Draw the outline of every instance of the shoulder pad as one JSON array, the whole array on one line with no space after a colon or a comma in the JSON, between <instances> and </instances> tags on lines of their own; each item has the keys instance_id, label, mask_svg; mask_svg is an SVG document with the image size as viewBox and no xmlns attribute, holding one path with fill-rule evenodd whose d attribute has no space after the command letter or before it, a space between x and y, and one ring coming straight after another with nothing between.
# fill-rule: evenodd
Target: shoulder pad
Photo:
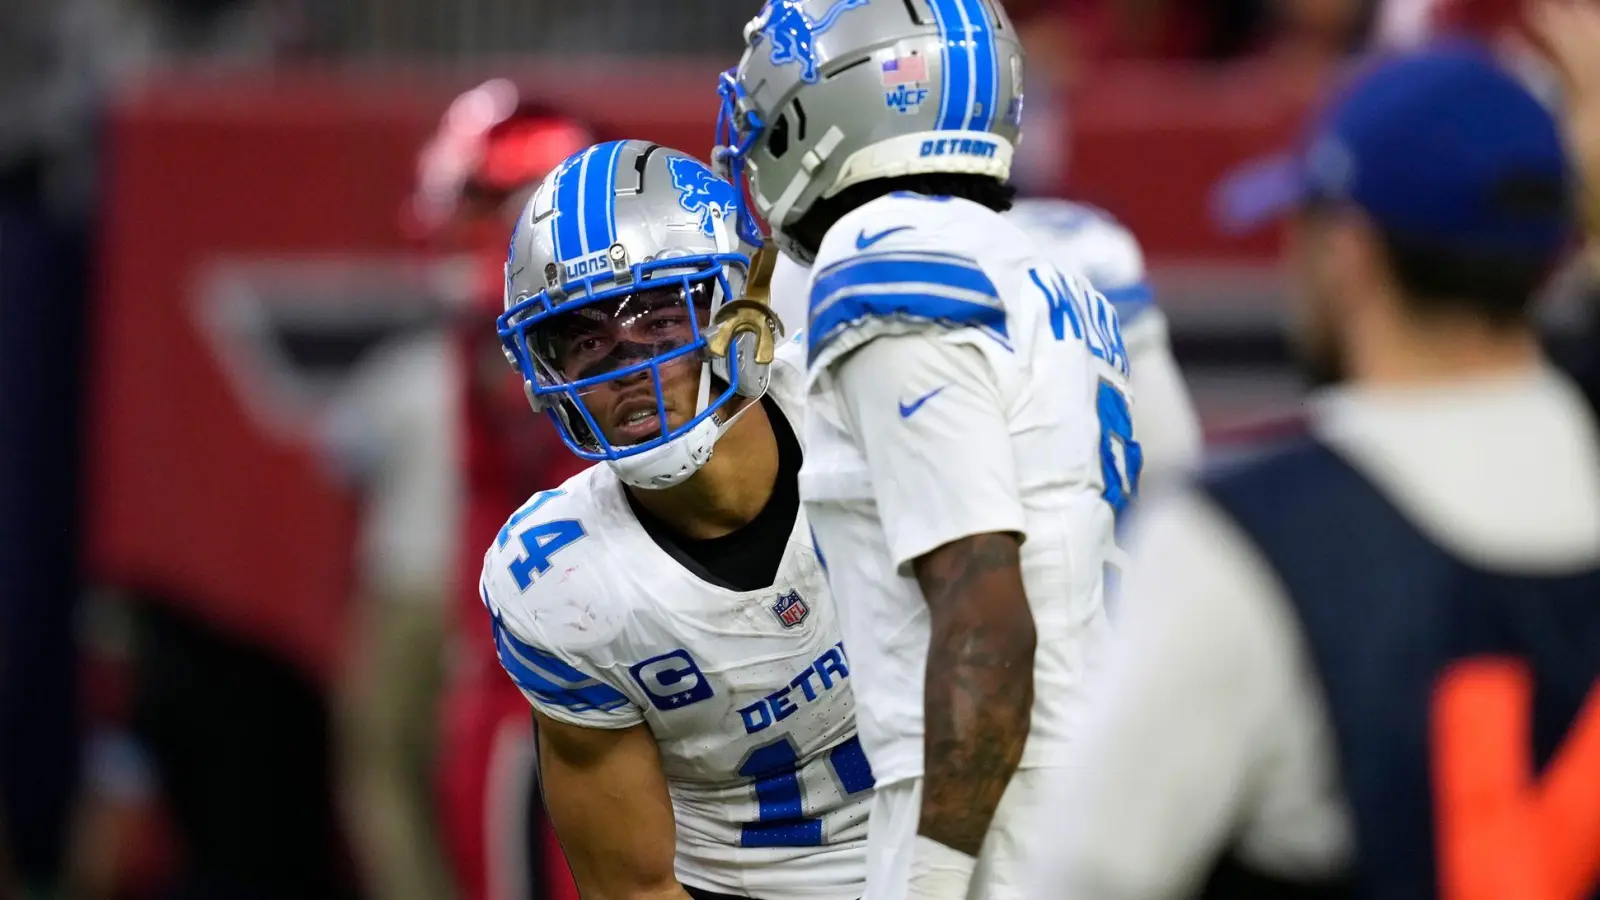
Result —
<instances>
[{"instance_id":1,"label":"shoulder pad","mask_svg":"<svg viewBox=\"0 0 1600 900\"><path fill-rule=\"evenodd\" d=\"M968 233L979 221L965 222L963 230L950 228L958 217L994 214L967 201L949 200L947 209L938 209L945 201L916 196L889 195L850 213L831 229L813 272L809 298L808 364L815 372L875 337L935 329L976 328L1003 342L1007 340L1006 310L998 290L977 259L960 248L962 232Z\"/></svg>"},{"instance_id":2,"label":"shoulder pad","mask_svg":"<svg viewBox=\"0 0 1600 900\"><path fill-rule=\"evenodd\" d=\"M495 615L492 619L492 629L498 660L513 682L542 710L551 715L570 721L576 716L618 712L629 706L630 702L622 692L579 667L591 668L582 657L543 646L544 641L524 639L519 633L519 626L508 623L505 618ZM485 589L485 603L489 603Z\"/></svg>"}]
</instances>

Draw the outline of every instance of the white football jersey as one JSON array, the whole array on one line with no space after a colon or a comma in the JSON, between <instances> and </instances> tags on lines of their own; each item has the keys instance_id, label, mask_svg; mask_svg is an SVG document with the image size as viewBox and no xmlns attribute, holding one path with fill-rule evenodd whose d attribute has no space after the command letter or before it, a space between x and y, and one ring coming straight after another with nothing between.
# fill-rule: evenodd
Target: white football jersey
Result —
<instances>
[{"instance_id":1,"label":"white football jersey","mask_svg":"<svg viewBox=\"0 0 1600 900\"><path fill-rule=\"evenodd\" d=\"M1109 213L1091 205L1058 199L1020 199L1006 216L1030 234L1043 254L1063 271L1078 271L1116 307L1139 406L1135 434L1143 450L1145 480L1189 474L1199 466L1203 442L1200 422L1191 396L1171 352L1167 321L1148 283L1143 254L1135 236Z\"/></svg>"},{"instance_id":2,"label":"white football jersey","mask_svg":"<svg viewBox=\"0 0 1600 900\"><path fill-rule=\"evenodd\" d=\"M1060 765L1095 646L1104 627L1104 565L1112 552L1114 519L1136 486L1141 462L1133 435L1127 357L1114 307L1079 274L1060 271L1006 218L967 200L898 193L874 201L841 218L822 243L810 282L807 450L800 487L851 649L860 735L881 785L922 775L924 674L929 633L927 608L909 563L957 537L990 532L1019 532L1024 583L1036 624L1035 707L1022 767Z\"/></svg>"},{"instance_id":3,"label":"white football jersey","mask_svg":"<svg viewBox=\"0 0 1600 900\"><path fill-rule=\"evenodd\" d=\"M715 892L757 897L853 900L860 895L864 874L865 823L874 779L854 729L851 669L824 577L811 547L805 515L798 516L773 586L742 593L700 580L658 545L633 515L619 480L603 463L573 477L558 489L538 494L512 516L486 555L482 586L502 663L532 704L553 720L611 730L646 723L658 743L676 817L678 876L683 883ZM770 395L799 434L802 339L797 336L773 364Z\"/></svg>"}]
</instances>

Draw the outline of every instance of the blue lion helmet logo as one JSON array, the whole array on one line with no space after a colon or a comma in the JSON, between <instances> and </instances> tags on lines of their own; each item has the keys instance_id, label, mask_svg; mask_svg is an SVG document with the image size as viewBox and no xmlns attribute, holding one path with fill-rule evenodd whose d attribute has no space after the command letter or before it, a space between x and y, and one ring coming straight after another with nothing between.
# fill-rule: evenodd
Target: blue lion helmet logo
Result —
<instances>
[{"instance_id":1,"label":"blue lion helmet logo","mask_svg":"<svg viewBox=\"0 0 1600 900\"><path fill-rule=\"evenodd\" d=\"M713 216L717 214L724 216L732 215L736 207L737 195L735 188L729 183L717 177L705 166L698 161L688 157L673 157L666 160L674 187L679 191L679 203L682 209L692 214L698 214L701 231L706 237L714 237Z\"/></svg>"},{"instance_id":2,"label":"blue lion helmet logo","mask_svg":"<svg viewBox=\"0 0 1600 900\"><path fill-rule=\"evenodd\" d=\"M834 0L819 20L812 20L801 7L802 0L769 0L754 26L751 47L758 46L763 38L771 41L770 61L773 66L782 66L792 62L800 62L802 80L813 84L818 80L817 63L813 46L815 38L831 29L843 13L866 5L871 0Z\"/></svg>"}]
</instances>

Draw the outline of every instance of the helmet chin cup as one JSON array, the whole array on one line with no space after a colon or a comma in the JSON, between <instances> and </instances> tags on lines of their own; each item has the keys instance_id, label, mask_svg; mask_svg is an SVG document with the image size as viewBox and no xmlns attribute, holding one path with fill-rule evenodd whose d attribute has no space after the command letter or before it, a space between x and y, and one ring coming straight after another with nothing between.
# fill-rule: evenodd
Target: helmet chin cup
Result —
<instances>
[{"instance_id":1,"label":"helmet chin cup","mask_svg":"<svg viewBox=\"0 0 1600 900\"><path fill-rule=\"evenodd\" d=\"M681 483L693 475L711 458L715 443L723 429L714 417L707 417L686 434L647 451L608 461L607 464L623 483L637 489L658 490L669 488Z\"/></svg>"}]
</instances>

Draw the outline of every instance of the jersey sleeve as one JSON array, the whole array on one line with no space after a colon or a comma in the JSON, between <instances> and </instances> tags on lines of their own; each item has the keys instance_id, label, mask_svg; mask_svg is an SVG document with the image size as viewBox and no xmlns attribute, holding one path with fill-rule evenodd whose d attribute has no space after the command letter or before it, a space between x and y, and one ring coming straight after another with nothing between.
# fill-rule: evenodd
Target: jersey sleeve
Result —
<instances>
[{"instance_id":1,"label":"jersey sleeve","mask_svg":"<svg viewBox=\"0 0 1600 900\"><path fill-rule=\"evenodd\" d=\"M835 384L843 415L864 450L880 518L894 563L903 573L911 561L953 540L977 534L1007 532L1025 536L1024 518L1002 393L991 367L980 349L952 335L916 334L883 337L860 348L842 363Z\"/></svg>"},{"instance_id":2,"label":"jersey sleeve","mask_svg":"<svg viewBox=\"0 0 1600 900\"><path fill-rule=\"evenodd\" d=\"M601 676L602 668L592 665L583 655L565 650L538 626L534 608L540 599L537 590L521 593L512 585L504 584L496 569L497 555L491 548L480 582L480 595L491 618L493 639L500 664L535 709L552 719L577 726L605 729L628 728L643 721L643 711L618 688Z\"/></svg>"},{"instance_id":3,"label":"jersey sleeve","mask_svg":"<svg viewBox=\"0 0 1600 900\"><path fill-rule=\"evenodd\" d=\"M813 376L878 336L973 329L1007 342L1007 315L1000 293L979 262L953 245L955 232L971 227L937 198L883 198L841 219L830 231L816 262L808 293L808 364Z\"/></svg>"}]
</instances>

